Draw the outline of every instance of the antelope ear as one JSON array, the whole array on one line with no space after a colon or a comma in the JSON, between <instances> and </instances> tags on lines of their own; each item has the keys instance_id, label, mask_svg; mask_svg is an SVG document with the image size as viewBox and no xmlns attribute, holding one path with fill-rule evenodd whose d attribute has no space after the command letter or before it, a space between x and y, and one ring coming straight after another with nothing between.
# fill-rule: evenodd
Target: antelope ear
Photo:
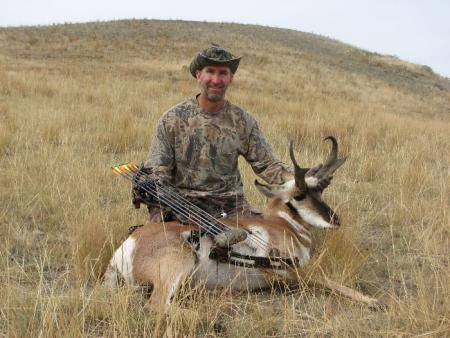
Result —
<instances>
[{"instance_id":1,"label":"antelope ear","mask_svg":"<svg viewBox=\"0 0 450 338\"><path fill-rule=\"evenodd\" d=\"M269 198L270 198L276 197L276 193L275 195L273 191L274 189L274 187L266 184L260 183L257 179L256 181L255 179L254 184L259 191L264 195Z\"/></svg>"}]
</instances>

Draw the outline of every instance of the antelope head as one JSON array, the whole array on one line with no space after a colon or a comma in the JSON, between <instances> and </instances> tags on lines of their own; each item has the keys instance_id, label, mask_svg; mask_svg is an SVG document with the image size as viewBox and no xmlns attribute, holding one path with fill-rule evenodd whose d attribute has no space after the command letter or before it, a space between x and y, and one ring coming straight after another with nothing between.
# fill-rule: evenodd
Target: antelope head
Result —
<instances>
[{"instance_id":1,"label":"antelope head","mask_svg":"<svg viewBox=\"0 0 450 338\"><path fill-rule=\"evenodd\" d=\"M269 185L260 183L255 180L255 185L263 194L272 199L272 209L285 210L295 217L302 223L306 223L313 227L324 228L334 228L340 225L339 217L322 199L322 192L321 185L325 182L331 180L333 173L345 162L346 158L337 158L338 146L336 139L332 136L328 136L323 140L329 140L333 143L330 153L324 163L315 170L300 167L297 162L294 155L293 142L290 143L290 157L293 163L295 172L294 179L281 185Z\"/></svg>"}]
</instances>

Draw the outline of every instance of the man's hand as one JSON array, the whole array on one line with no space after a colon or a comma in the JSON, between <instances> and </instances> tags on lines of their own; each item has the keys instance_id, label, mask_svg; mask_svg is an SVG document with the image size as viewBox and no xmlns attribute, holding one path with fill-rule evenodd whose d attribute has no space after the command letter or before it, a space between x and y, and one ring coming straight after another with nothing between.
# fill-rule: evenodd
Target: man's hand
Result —
<instances>
[{"instance_id":1,"label":"man's hand","mask_svg":"<svg viewBox=\"0 0 450 338\"><path fill-rule=\"evenodd\" d=\"M306 172L305 177L308 177L315 176L318 172L323 166L324 165L320 164L311 168Z\"/></svg>"},{"instance_id":2,"label":"man's hand","mask_svg":"<svg viewBox=\"0 0 450 338\"><path fill-rule=\"evenodd\" d=\"M159 199L156 195L156 189L154 184L141 182L138 184L134 183L132 189L132 203L136 209L140 208L140 204L144 204L148 206L155 206L159 207L160 203Z\"/></svg>"},{"instance_id":3,"label":"man's hand","mask_svg":"<svg viewBox=\"0 0 450 338\"><path fill-rule=\"evenodd\" d=\"M139 209L142 202L142 196L140 192L140 189L135 185L133 185L131 193L132 197L132 204L134 205L135 209Z\"/></svg>"},{"instance_id":4,"label":"man's hand","mask_svg":"<svg viewBox=\"0 0 450 338\"><path fill-rule=\"evenodd\" d=\"M322 178L318 179L318 181L316 189L320 191L321 192L326 188L328 187L331 182L333 178L333 176L327 176ZM319 164L319 165L313 167L308 170L305 175L305 178L310 177L314 177L319 171L323 166L323 164Z\"/></svg>"},{"instance_id":5,"label":"man's hand","mask_svg":"<svg viewBox=\"0 0 450 338\"><path fill-rule=\"evenodd\" d=\"M322 192L322 191L330 185L331 181L333 178L333 176L328 176L330 177L321 178L323 179L319 180L317 188Z\"/></svg>"},{"instance_id":6,"label":"man's hand","mask_svg":"<svg viewBox=\"0 0 450 338\"><path fill-rule=\"evenodd\" d=\"M136 209L140 208L141 203L148 204L150 195L146 193L142 186L146 184L147 180L152 177L152 168L145 168L142 163L138 169L138 170L133 179L133 185L131 193L132 197L132 203Z\"/></svg>"}]
</instances>

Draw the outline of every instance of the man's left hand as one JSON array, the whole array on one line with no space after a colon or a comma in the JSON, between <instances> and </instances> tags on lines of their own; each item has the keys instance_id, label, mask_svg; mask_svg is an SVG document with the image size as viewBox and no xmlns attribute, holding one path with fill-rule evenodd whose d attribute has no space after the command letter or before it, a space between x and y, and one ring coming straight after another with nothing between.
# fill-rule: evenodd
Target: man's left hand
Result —
<instances>
[{"instance_id":1,"label":"man's left hand","mask_svg":"<svg viewBox=\"0 0 450 338\"><path fill-rule=\"evenodd\" d=\"M333 176L328 176L323 178L322 178L318 181L316 189L322 192L324 189L328 187L331 182L331 181L333 178ZM308 170L305 175L305 179L307 177L315 176L323 166L323 164L319 164L319 165L313 167Z\"/></svg>"}]
</instances>

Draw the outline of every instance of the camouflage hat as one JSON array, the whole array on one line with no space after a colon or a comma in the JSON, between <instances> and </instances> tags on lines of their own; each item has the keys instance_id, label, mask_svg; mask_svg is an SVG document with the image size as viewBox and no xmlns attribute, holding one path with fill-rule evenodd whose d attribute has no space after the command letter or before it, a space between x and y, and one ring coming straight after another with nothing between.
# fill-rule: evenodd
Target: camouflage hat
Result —
<instances>
[{"instance_id":1,"label":"camouflage hat","mask_svg":"<svg viewBox=\"0 0 450 338\"><path fill-rule=\"evenodd\" d=\"M196 75L196 71L202 69L208 65L217 65L228 66L233 74L237 71L241 57L236 57L232 55L229 51L216 45L214 45L199 53L195 56L190 65L190 72L194 78Z\"/></svg>"}]
</instances>

